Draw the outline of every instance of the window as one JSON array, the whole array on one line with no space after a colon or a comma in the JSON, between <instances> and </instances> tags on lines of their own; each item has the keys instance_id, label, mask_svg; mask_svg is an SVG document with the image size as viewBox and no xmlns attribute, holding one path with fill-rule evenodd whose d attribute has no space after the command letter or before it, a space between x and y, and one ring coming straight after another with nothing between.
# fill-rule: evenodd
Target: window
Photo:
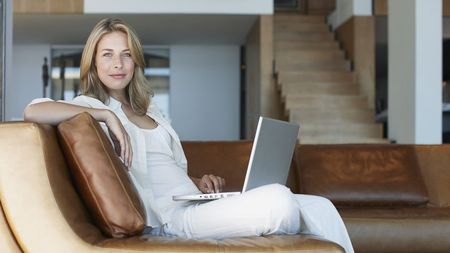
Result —
<instances>
[{"instance_id":1,"label":"window","mask_svg":"<svg viewBox=\"0 0 450 253\"><path fill-rule=\"evenodd\" d=\"M82 46L54 46L51 50L51 71L50 69L51 84L50 97L55 100L65 100L70 101L81 93L80 70L81 55L83 48ZM144 46L144 57L146 65L145 71L145 75L149 81L154 91L155 95L152 99L158 105L165 116L170 120L169 101L170 67L169 60L169 47Z\"/></svg>"},{"instance_id":2,"label":"window","mask_svg":"<svg viewBox=\"0 0 450 253\"><path fill-rule=\"evenodd\" d=\"M145 75L149 80L155 94L153 100L159 107L165 116L170 120L170 99L170 72L169 47L144 47L144 56L146 64Z\"/></svg>"}]
</instances>

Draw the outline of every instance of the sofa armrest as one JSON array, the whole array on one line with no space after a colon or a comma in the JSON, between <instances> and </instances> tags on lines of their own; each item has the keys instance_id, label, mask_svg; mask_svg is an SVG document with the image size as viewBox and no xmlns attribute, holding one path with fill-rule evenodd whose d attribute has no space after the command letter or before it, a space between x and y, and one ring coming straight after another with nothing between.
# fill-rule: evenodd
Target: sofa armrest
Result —
<instances>
[{"instance_id":1,"label":"sofa armrest","mask_svg":"<svg viewBox=\"0 0 450 253\"><path fill-rule=\"evenodd\" d=\"M0 125L0 200L11 231L23 251L28 252L103 252L107 251L91 244L103 238L98 229L89 222L89 218L71 183L65 163L59 146L54 128L37 124L21 122L17 123L4 123Z\"/></svg>"}]
</instances>

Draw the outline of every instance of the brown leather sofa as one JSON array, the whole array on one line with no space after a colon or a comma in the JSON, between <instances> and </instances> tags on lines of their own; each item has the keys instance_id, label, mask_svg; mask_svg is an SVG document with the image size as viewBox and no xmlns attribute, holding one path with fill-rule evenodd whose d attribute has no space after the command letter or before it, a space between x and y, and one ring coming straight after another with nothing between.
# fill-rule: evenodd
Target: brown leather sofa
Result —
<instances>
[{"instance_id":1,"label":"brown leather sofa","mask_svg":"<svg viewBox=\"0 0 450 253\"><path fill-rule=\"evenodd\" d=\"M297 145L287 185L296 193L320 195L331 199L338 209L345 222L356 253L403 253L450 252L450 145L407 145L377 144L359 145L352 144L348 145ZM197 176L207 173L212 168L218 168L224 177L232 179L231 189L239 189L243 182L246 165L252 142L195 142L184 144L187 156L191 166L202 169L195 172ZM238 163L224 162L228 157L237 158ZM205 161L211 168L203 165ZM245 148L236 148L244 144ZM233 168L239 168L236 172Z\"/></svg>"},{"instance_id":2,"label":"brown leather sofa","mask_svg":"<svg viewBox=\"0 0 450 253\"><path fill-rule=\"evenodd\" d=\"M356 252L360 253L409 252L450 252L450 145L387 145L301 145L297 146L287 184L293 192L322 195L329 198L335 203L344 219ZM95 225L73 186L53 127L29 123L0 123L0 199L4 216L0 215L0 252L197 252L268 252L272 251L295 252L344 252L338 245L318 238L304 235L236 238L225 240L189 240L174 238L139 236L123 239L106 238ZM234 141L230 142L183 142L189 165L189 173L195 177L211 172L227 179L227 190L238 190L242 185L251 147L251 141Z\"/></svg>"},{"instance_id":3,"label":"brown leather sofa","mask_svg":"<svg viewBox=\"0 0 450 253\"><path fill-rule=\"evenodd\" d=\"M0 253L16 252L47 253L53 252L57 253L106 252L274 252L344 252L340 245L312 236L299 235L291 236L278 236L248 237L220 240L192 240L177 238L142 236L137 236L126 238L106 238L94 224L93 220L72 184L66 162L61 151L55 127L30 123L16 122L0 124L0 198L2 209L0 217ZM206 171L224 176L231 187L239 185L247 162L251 142L231 142L229 143L186 143L191 163L190 172L199 175ZM206 149L209 153L201 154Z\"/></svg>"},{"instance_id":4,"label":"brown leather sofa","mask_svg":"<svg viewBox=\"0 0 450 253\"><path fill-rule=\"evenodd\" d=\"M299 192L325 196L332 200L337 207L344 220L356 253L386 253L390 252L401 253L450 252L450 145L417 145L369 144L367 145L301 145L296 148L295 159L298 176Z\"/></svg>"}]
</instances>

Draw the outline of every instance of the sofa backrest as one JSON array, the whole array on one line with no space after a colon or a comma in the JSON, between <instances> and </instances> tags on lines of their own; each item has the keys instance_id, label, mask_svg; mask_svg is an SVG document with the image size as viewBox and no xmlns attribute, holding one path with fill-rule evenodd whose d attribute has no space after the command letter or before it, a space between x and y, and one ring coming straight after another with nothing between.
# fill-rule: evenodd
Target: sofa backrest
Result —
<instances>
[{"instance_id":1,"label":"sofa backrest","mask_svg":"<svg viewBox=\"0 0 450 253\"><path fill-rule=\"evenodd\" d=\"M352 144L344 145L299 145L296 150L296 159L298 166L299 182L301 193L319 195L328 198L339 207L369 206L412 206L425 205L428 201L428 195L419 167L415 150L413 145L374 144L360 145Z\"/></svg>"},{"instance_id":2,"label":"sofa backrest","mask_svg":"<svg viewBox=\"0 0 450 253\"><path fill-rule=\"evenodd\" d=\"M422 174L428 190L430 200L429 204L433 206L444 207L450 207L450 144L444 144L442 145L416 145L415 148Z\"/></svg>"},{"instance_id":3,"label":"sofa backrest","mask_svg":"<svg viewBox=\"0 0 450 253\"><path fill-rule=\"evenodd\" d=\"M89 215L74 188L69 175L68 170L59 146L55 130L53 127L31 123L21 123L8 123L0 124L0 199L11 229L24 252L65 252L66 248L78 249L77 252L84 252L89 245L105 238L93 224ZM70 237L76 237L81 239L75 241L66 240ZM48 245L52 245L51 250Z\"/></svg>"},{"instance_id":4,"label":"sofa backrest","mask_svg":"<svg viewBox=\"0 0 450 253\"><path fill-rule=\"evenodd\" d=\"M225 191L241 191L244 182L248 163L252 146L252 141L244 141L185 141L182 143L188 162L188 172L190 176L200 177L206 174L214 174L225 178L226 182ZM288 178L287 185L293 192L298 192L297 178L295 166L294 162L292 162Z\"/></svg>"}]
</instances>

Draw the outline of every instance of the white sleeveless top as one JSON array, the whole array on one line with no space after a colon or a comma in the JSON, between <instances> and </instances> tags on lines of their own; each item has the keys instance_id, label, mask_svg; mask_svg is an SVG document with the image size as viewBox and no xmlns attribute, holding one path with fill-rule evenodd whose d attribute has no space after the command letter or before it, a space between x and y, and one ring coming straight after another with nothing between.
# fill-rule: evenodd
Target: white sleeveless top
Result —
<instances>
[{"instance_id":1,"label":"white sleeveless top","mask_svg":"<svg viewBox=\"0 0 450 253\"><path fill-rule=\"evenodd\" d=\"M171 136L169 134L164 128L158 125L155 129L139 129L143 134L145 141L145 148L147 155L147 167L149 184L152 190L155 203L160 211L170 215L177 207L186 206L186 202L173 201L171 196L185 194L194 194L201 193L189 177L184 169L178 166L174 158Z\"/></svg>"}]
</instances>

